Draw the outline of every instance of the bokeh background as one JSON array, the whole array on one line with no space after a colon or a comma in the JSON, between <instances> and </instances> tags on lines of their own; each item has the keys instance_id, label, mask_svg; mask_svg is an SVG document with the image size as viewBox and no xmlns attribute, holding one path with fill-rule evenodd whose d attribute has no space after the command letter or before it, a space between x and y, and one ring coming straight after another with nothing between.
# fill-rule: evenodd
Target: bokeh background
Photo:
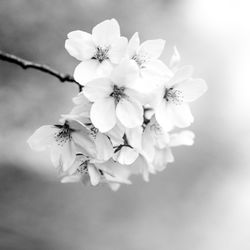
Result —
<instances>
[{"instance_id":1,"label":"bokeh background","mask_svg":"<svg viewBox=\"0 0 250 250\"><path fill-rule=\"evenodd\" d=\"M30 150L25 140L41 125L55 123L61 113L67 113L72 107L71 98L77 94L77 88L69 83L61 83L51 76L31 69L24 71L15 65L0 61L0 249L7 250L37 249L56 250L129 250L237 250L250 250L250 244L250 89L249 64L250 48L250 10L249 1L213 0L137 0L76 0L68 1L56 0L52 1L32 0L0 0L0 49L34 61L47 64L60 71L72 73L77 61L68 55L64 48L64 42L68 32L78 29L90 31L93 26L106 19L114 17L120 22L122 34L130 38L135 31L139 32L142 40L158 38L165 38L167 46L162 58L167 63L175 45L179 48L183 64L193 64L196 70L194 76L206 79L209 88L208 92L191 106L196 122L190 127L196 134L195 146L174 148L176 161L163 172L153 176L148 184L138 178L133 178L133 185L123 187L115 193L105 187L95 188L88 188L75 184L60 184L47 153L35 153Z\"/></svg>"}]
</instances>

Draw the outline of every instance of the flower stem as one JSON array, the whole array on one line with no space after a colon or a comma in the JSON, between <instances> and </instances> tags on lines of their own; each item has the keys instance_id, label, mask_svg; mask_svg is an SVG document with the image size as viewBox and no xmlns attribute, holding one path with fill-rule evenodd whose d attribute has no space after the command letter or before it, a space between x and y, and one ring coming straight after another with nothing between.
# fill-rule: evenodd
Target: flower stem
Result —
<instances>
[{"instance_id":1,"label":"flower stem","mask_svg":"<svg viewBox=\"0 0 250 250\"><path fill-rule=\"evenodd\" d=\"M18 65L24 69L32 68L46 73L51 75L60 80L58 81L65 82L71 82L77 85L79 89L79 93L82 89L82 86L76 81L75 80L72 75L68 74L61 73L57 71L46 65L33 62L29 61L19 57L12 54L6 53L0 50L0 60L5 61Z\"/></svg>"}]
</instances>

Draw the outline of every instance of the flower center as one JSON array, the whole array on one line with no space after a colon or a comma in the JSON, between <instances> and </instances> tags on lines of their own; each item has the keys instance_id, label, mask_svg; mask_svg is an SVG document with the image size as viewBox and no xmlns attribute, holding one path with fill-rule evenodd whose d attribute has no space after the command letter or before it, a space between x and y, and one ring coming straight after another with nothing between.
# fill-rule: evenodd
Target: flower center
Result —
<instances>
[{"instance_id":1,"label":"flower center","mask_svg":"<svg viewBox=\"0 0 250 250\"><path fill-rule=\"evenodd\" d=\"M182 103L183 101L183 96L182 92L173 88L166 88L164 96L164 99L168 102L174 103L174 104L178 105Z\"/></svg>"},{"instance_id":2,"label":"flower center","mask_svg":"<svg viewBox=\"0 0 250 250\"><path fill-rule=\"evenodd\" d=\"M55 133L54 137L56 142L57 142L58 146L63 146L66 142L71 140L72 139L71 132L74 130L70 129L70 128L67 122L66 121L64 125L55 125L55 127L59 128L59 131Z\"/></svg>"},{"instance_id":3,"label":"flower center","mask_svg":"<svg viewBox=\"0 0 250 250\"><path fill-rule=\"evenodd\" d=\"M93 57L92 59L95 59L99 61L100 63L104 61L105 60L109 59L108 55L109 47L102 48L98 46L96 52L96 53Z\"/></svg>"},{"instance_id":4,"label":"flower center","mask_svg":"<svg viewBox=\"0 0 250 250\"><path fill-rule=\"evenodd\" d=\"M99 131L97 128L92 125L90 128L90 135L95 139L97 134Z\"/></svg>"},{"instance_id":5,"label":"flower center","mask_svg":"<svg viewBox=\"0 0 250 250\"><path fill-rule=\"evenodd\" d=\"M154 124L150 125L150 129L153 133L154 132L155 135L162 135L163 133L161 126L156 122Z\"/></svg>"},{"instance_id":6,"label":"flower center","mask_svg":"<svg viewBox=\"0 0 250 250\"><path fill-rule=\"evenodd\" d=\"M88 173L88 169L89 159L85 160L87 159L82 159L80 164L75 173L77 175L82 175Z\"/></svg>"},{"instance_id":7,"label":"flower center","mask_svg":"<svg viewBox=\"0 0 250 250\"><path fill-rule=\"evenodd\" d=\"M142 63L143 64L147 61L148 57L146 55L142 54L142 55L137 54L133 56L132 59L137 63L139 67L142 67Z\"/></svg>"},{"instance_id":8,"label":"flower center","mask_svg":"<svg viewBox=\"0 0 250 250\"><path fill-rule=\"evenodd\" d=\"M113 92L109 95L114 98L116 105L120 100L120 99L125 97L126 96L124 92L125 91L125 87L119 87L116 85L113 86Z\"/></svg>"}]
</instances>

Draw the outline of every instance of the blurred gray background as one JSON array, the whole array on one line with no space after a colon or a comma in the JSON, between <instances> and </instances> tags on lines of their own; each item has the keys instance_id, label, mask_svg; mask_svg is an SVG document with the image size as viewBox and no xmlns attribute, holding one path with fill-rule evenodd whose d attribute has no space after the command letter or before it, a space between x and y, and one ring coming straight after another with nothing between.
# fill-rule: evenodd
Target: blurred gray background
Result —
<instances>
[{"instance_id":1,"label":"blurred gray background","mask_svg":"<svg viewBox=\"0 0 250 250\"><path fill-rule=\"evenodd\" d=\"M77 88L69 83L61 83L51 76L31 69L24 71L15 65L0 61L0 217L0 249L7 250L38 249L59 250L141 250L250 250L250 161L249 157L250 135L250 81L249 77L250 33L249 1L211 0L163 0L159 1L153 0L124 1L120 0L82 0L62 1L23 0L0 0L0 49L34 61L47 64L60 71L72 73L77 61L68 55L64 48L64 43L67 33L78 28L90 32L93 26L108 18L115 18L119 21L123 35L131 37L135 30L139 32L142 40L158 38L166 39L166 49L162 57L165 62L169 60L174 44L178 47L184 63L193 64L196 70L194 76L206 79L209 88L208 92L191 107L196 120L191 128L196 134L195 146L191 147L174 148L176 161L163 172L152 176L149 183L144 183L139 177L133 178L133 186L123 186L116 194L105 187L97 188L87 188L80 185L72 185L60 184L47 153L37 153L30 150L25 140L41 125L55 123L61 113L67 113L72 107L71 98L77 94Z\"/></svg>"}]
</instances>

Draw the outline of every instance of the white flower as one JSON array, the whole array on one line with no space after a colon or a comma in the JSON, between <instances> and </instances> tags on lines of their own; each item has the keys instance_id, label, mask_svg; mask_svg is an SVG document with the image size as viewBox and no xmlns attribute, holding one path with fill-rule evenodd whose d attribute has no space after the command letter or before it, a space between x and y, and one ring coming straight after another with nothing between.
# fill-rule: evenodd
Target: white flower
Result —
<instances>
[{"instance_id":1,"label":"white flower","mask_svg":"<svg viewBox=\"0 0 250 250\"><path fill-rule=\"evenodd\" d=\"M179 52L175 46L174 48L174 52L170 59L169 63L169 67L172 71L176 71L178 69L181 59L181 57Z\"/></svg>"},{"instance_id":2,"label":"white flower","mask_svg":"<svg viewBox=\"0 0 250 250\"><path fill-rule=\"evenodd\" d=\"M87 83L83 90L84 95L93 103L90 112L90 118L94 126L102 132L106 132L110 130L120 121L122 125L128 128L139 126L143 123L143 110L141 96L138 92L133 89L133 84L138 78L138 70L135 62L124 60L113 70L109 78L98 78Z\"/></svg>"},{"instance_id":3,"label":"white flower","mask_svg":"<svg viewBox=\"0 0 250 250\"><path fill-rule=\"evenodd\" d=\"M71 113L66 115L62 115L63 119L67 119L65 120L71 119L76 121L80 123L81 124L85 134L89 136L88 137L92 139L95 145L95 151L96 151L95 155L96 159L102 161L106 161L112 157L113 155L113 147L110 139L106 134L100 133L100 131L95 127L93 125L89 119L90 118L85 117L81 111L80 110L80 115L74 114Z\"/></svg>"},{"instance_id":4,"label":"white flower","mask_svg":"<svg viewBox=\"0 0 250 250\"><path fill-rule=\"evenodd\" d=\"M115 150L115 154L113 155L113 159L123 165L130 165L134 162L135 162L138 157L141 150L142 132L142 127L135 127L137 128L126 129L126 131L124 135L123 136L123 142L121 145L117 146Z\"/></svg>"},{"instance_id":5,"label":"white flower","mask_svg":"<svg viewBox=\"0 0 250 250\"><path fill-rule=\"evenodd\" d=\"M165 45L165 41L161 39L148 40L140 44L140 40L137 31L132 37L129 42L128 47L128 57L136 62L140 73L141 79L137 82L138 88L140 88L144 91L151 91L157 84L162 78L167 76L171 73L167 66L159 59L160 55L161 55Z\"/></svg>"},{"instance_id":6,"label":"white flower","mask_svg":"<svg viewBox=\"0 0 250 250\"><path fill-rule=\"evenodd\" d=\"M163 128L167 130L171 130L175 126L182 128L189 126L193 121L193 117L190 110L188 103L194 101L199 97L206 92L207 86L204 80L200 79L191 79L192 67L188 66L184 66L177 71L175 73L171 79L166 81L164 85L158 89L158 96L154 105L155 111L155 116L157 121Z\"/></svg>"},{"instance_id":7,"label":"white flower","mask_svg":"<svg viewBox=\"0 0 250 250\"><path fill-rule=\"evenodd\" d=\"M111 161L104 163L98 161L86 155L78 154L74 162L71 167L67 171L62 173L63 177L61 181L63 183L82 182L85 184L89 184L95 186L101 183L108 183L110 187L114 190L118 189L121 183L129 184L131 183L128 179L130 173L124 168L120 165L115 164Z\"/></svg>"},{"instance_id":8,"label":"white flower","mask_svg":"<svg viewBox=\"0 0 250 250\"><path fill-rule=\"evenodd\" d=\"M152 163L155 155L156 148L162 149L166 147L169 143L170 141L170 137L168 132L166 131L159 125L154 116L153 116L150 121L146 126L143 132L142 137L142 149L141 151L142 153L148 161Z\"/></svg>"},{"instance_id":9,"label":"white flower","mask_svg":"<svg viewBox=\"0 0 250 250\"><path fill-rule=\"evenodd\" d=\"M83 85L88 81L94 78L107 75L112 69L114 64L118 64L121 60L125 54L127 49L127 38L120 36L120 28L118 22L114 19L109 19L111 20L106 20L95 26L92 30L92 34L79 30L70 32L68 35L68 38L65 43L65 47L69 54L82 62L77 66L74 73L74 77L76 81Z\"/></svg>"},{"instance_id":10,"label":"white flower","mask_svg":"<svg viewBox=\"0 0 250 250\"><path fill-rule=\"evenodd\" d=\"M89 154L95 154L95 147L93 142L86 132L81 124L75 121L71 120L67 120L64 124L60 125L47 125L43 126L36 130L32 136L27 141L32 150L38 151L42 151L48 149L50 150L51 160L54 166L57 167L61 166L65 172L71 164L75 161L76 153L80 150Z\"/></svg>"},{"instance_id":11,"label":"white flower","mask_svg":"<svg viewBox=\"0 0 250 250\"><path fill-rule=\"evenodd\" d=\"M193 132L188 130L185 130L178 133L176 133L170 134L169 141L168 145L167 145L163 148L156 147L155 150L154 158L152 164L154 167L155 171L161 171L165 169L168 163L170 163L174 161L174 156L173 156L171 148L183 145L189 146L193 145L195 136Z\"/></svg>"}]
</instances>

